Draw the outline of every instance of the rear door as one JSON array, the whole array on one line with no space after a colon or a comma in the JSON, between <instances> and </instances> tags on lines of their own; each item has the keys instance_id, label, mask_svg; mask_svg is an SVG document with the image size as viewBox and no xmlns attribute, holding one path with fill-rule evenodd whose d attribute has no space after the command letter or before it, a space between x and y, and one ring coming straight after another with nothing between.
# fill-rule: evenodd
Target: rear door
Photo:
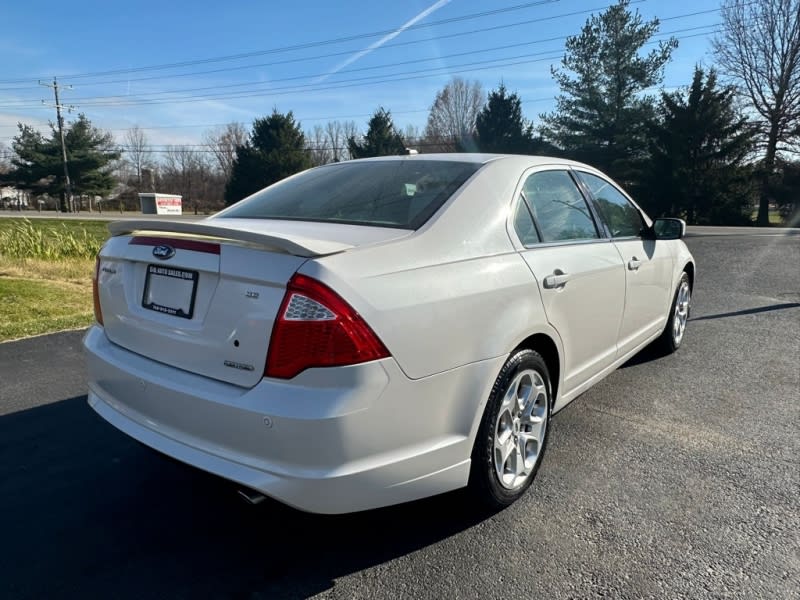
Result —
<instances>
[{"instance_id":1,"label":"rear door","mask_svg":"<svg viewBox=\"0 0 800 600\"><path fill-rule=\"evenodd\" d=\"M626 293L624 314L619 333L618 347L621 355L629 352L663 329L671 294L669 287L674 259L668 247L644 236L647 225L640 211L622 191L605 178L585 171L577 171L578 176L588 188L606 231L611 238L625 266Z\"/></svg>"},{"instance_id":2,"label":"rear door","mask_svg":"<svg viewBox=\"0 0 800 600\"><path fill-rule=\"evenodd\" d=\"M514 227L525 248L521 253L537 281L548 320L558 332L562 340L565 360L564 371L565 393L583 383L613 362L616 356L616 341L624 309L625 275L620 255L610 241L602 236L594 215L568 169L538 169L528 172L524 178L514 217Z\"/></svg>"}]
</instances>

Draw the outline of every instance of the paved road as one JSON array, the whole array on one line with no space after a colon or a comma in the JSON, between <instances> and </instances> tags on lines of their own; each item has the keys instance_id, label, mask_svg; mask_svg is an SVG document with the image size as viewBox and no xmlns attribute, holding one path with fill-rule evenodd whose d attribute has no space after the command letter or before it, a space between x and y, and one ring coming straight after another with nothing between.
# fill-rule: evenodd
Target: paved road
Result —
<instances>
[{"instance_id":1,"label":"paved road","mask_svg":"<svg viewBox=\"0 0 800 600\"><path fill-rule=\"evenodd\" d=\"M67 221L72 220L97 220L106 221L140 219L152 219L171 220L176 219L190 221L195 221L203 218L207 215L195 215L189 210L185 213L181 215L157 215L136 213L128 212L122 215L118 212L112 211L107 211L103 213L95 212L65 213L58 213L54 211L46 211L42 212L34 211L28 211L22 212L16 211L0 210L0 218L7 218L50 219L58 219Z\"/></svg>"},{"instance_id":2,"label":"paved road","mask_svg":"<svg viewBox=\"0 0 800 600\"><path fill-rule=\"evenodd\" d=\"M800 238L749 234L702 235L687 239L700 264L693 317L684 348L670 358L643 354L575 401L554 419L550 448L534 487L519 503L499 514L483 518L470 509L462 492L398 507L340 517L311 516L274 504L249 507L239 502L223 482L154 455L105 424L87 407L79 331L0 345L0 598L225 598L258 599L290 597L353 598L798 598L800 587L800 472Z\"/></svg>"}]
</instances>

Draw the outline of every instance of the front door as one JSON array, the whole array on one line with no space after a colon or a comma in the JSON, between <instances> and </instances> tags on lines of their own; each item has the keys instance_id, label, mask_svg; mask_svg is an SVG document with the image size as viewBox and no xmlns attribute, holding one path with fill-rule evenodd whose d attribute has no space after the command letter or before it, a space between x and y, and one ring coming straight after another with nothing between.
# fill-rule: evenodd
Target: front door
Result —
<instances>
[{"instance_id":1,"label":"front door","mask_svg":"<svg viewBox=\"0 0 800 600\"><path fill-rule=\"evenodd\" d=\"M617 188L611 182L594 174L579 170L578 175L589 189L599 212L623 262L626 282L625 310L619 333L618 349L620 355L626 354L645 342L663 329L673 291L665 288L663 282L670 281L673 265L673 257L667 245L647 238L643 235L647 227L638 208Z\"/></svg>"}]
</instances>

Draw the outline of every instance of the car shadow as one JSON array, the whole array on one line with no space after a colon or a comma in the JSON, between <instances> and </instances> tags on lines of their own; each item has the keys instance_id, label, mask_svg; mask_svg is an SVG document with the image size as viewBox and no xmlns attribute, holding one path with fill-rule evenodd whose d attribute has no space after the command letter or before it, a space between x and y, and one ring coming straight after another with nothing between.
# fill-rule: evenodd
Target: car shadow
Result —
<instances>
[{"instance_id":1,"label":"car shadow","mask_svg":"<svg viewBox=\"0 0 800 600\"><path fill-rule=\"evenodd\" d=\"M731 317L748 315L800 307L800 303L792 302L790 303L784 303L754 308L746 309L724 313L694 317L689 320L693 321L712 320Z\"/></svg>"},{"instance_id":2,"label":"car shadow","mask_svg":"<svg viewBox=\"0 0 800 600\"><path fill-rule=\"evenodd\" d=\"M624 369L640 365L663 358L669 354L656 342L653 342L647 346L619 367L619 369Z\"/></svg>"},{"instance_id":3,"label":"car shadow","mask_svg":"<svg viewBox=\"0 0 800 600\"><path fill-rule=\"evenodd\" d=\"M463 491L404 505L344 516L322 516L303 513L269 500L254 507L241 502L230 483L166 459L128 438L97 417L81 396L0 417L0 529L3 540L0 552L0 597L113 597L117 598L176 597L296 598L310 596L331 588L335 579L407 554L476 525L489 515L471 504Z\"/></svg>"},{"instance_id":4,"label":"car shadow","mask_svg":"<svg viewBox=\"0 0 800 600\"><path fill-rule=\"evenodd\" d=\"M717 314L690 317L689 321L692 322L708 320L714 320L733 317L757 314L800 307L800 303L792 302L740 310ZM618 368L623 369L639 365L663 358L668 354L657 342L653 342Z\"/></svg>"}]
</instances>

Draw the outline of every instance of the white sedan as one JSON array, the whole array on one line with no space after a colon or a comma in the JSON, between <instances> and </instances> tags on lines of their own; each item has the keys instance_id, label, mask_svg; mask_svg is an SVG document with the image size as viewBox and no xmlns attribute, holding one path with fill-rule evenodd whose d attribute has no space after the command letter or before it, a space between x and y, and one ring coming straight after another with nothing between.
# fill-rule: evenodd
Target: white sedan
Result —
<instances>
[{"instance_id":1,"label":"white sedan","mask_svg":"<svg viewBox=\"0 0 800 600\"><path fill-rule=\"evenodd\" d=\"M339 514L393 504L470 486L478 498L496 509L512 503L530 486L544 455L551 416L654 340L672 352L683 342L695 272L694 260L681 239L686 225L678 219L650 219L614 182L590 166L554 158L468 154L442 154L357 160L310 169L271 186L200 222L147 220L113 222L110 238L98 256L95 283L96 324L86 333L90 405L108 422L135 439L171 457L235 482L251 502L268 496L305 511Z\"/></svg>"}]
</instances>

